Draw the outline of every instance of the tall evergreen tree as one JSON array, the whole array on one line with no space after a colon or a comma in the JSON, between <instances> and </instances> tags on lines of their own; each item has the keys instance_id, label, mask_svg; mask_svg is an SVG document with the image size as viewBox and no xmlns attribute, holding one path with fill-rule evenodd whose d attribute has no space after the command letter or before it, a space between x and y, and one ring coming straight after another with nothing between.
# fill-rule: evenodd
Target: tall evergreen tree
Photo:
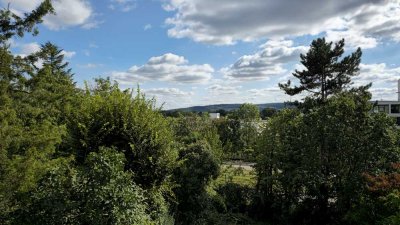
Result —
<instances>
[{"instance_id":1,"label":"tall evergreen tree","mask_svg":"<svg viewBox=\"0 0 400 225\"><path fill-rule=\"evenodd\" d=\"M314 98L323 102L331 95L345 88L351 84L351 77L356 75L359 70L359 65L361 60L362 52L360 48L359 48L354 52L347 56L343 57L345 42L343 38L333 46L333 42L326 42L325 38L319 38L313 41L307 54L300 54L301 64L306 68L303 70L296 70L292 75L299 80L299 86L291 86L291 80L284 84L279 84L280 88L284 90L288 94L293 96L299 94L304 91L309 92Z\"/></svg>"},{"instance_id":2,"label":"tall evergreen tree","mask_svg":"<svg viewBox=\"0 0 400 225\"><path fill-rule=\"evenodd\" d=\"M41 50L37 53L35 54L37 58L43 60L42 65L44 67L38 71L45 69L44 68L50 68L53 75L59 75L67 77L72 77L71 69L68 68L69 63L65 61L64 57L65 58L63 49L60 48L54 44L50 42L48 42L41 46Z\"/></svg>"},{"instance_id":3,"label":"tall evergreen tree","mask_svg":"<svg viewBox=\"0 0 400 225\"><path fill-rule=\"evenodd\" d=\"M51 116L59 120L60 123L64 121L65 114L74 102L78 93L78 91L73 80L71 69L68 68L68 62L65 62L64 57L63 50L57 46L49 42L45 43L47 44L42 45L40 51L29 56L27 60L30 60L32 68L34 68L30 78L26 83L28 92L30 93L28 100L30 100L31 104L46 108L46 114Z\"/></svg>"}]
</instances>

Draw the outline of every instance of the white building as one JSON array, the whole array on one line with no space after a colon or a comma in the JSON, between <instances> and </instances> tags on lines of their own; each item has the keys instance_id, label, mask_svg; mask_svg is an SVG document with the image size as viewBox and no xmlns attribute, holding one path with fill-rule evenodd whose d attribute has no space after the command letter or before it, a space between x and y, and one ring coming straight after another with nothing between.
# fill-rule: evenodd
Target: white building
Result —
<instances>
[{"instance_id":1,"label":"white building","mask_svg":"<svg viewBox=\"0 0 400 225\"><path fill-rule=\"evenodd\" d=\"M220 113L209 113L210 120L211 119L219 119L220 117Z\"/></svg>"},{"instance_id":2,"label":"white building","mask_svg":"<svg viewBox=\"0 0 400 225\"><path fill-rule=\"evenodd\" d=\"M382 112L386 113L390 116L396 118L397 124L400 125L400 79L398 82L398 99L397 101L393 100L393 101L382 100L376 101L374 109L374 112Z\"/></svg>"}]
</instances>

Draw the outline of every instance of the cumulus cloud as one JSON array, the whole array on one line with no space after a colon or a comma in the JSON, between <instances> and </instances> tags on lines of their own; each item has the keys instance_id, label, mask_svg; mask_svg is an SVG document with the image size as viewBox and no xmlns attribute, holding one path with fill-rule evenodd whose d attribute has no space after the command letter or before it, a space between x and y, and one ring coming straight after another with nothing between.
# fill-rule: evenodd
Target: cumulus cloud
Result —
<instances>
[{"instance_id":1,"label":"cumulus cloud","mask_svg":"<svg viewBox=\"0 0 400 225\"><path fill-rule=\"evenodd\" d=\"M375 85L389 85L396 86L397 84L397 80L400 79L400 67L396 67L390 68L384 63L379 63L381 64L360 64L360 74L357 76L353 78L355 85L363 85L367 84L371 82Z\"/></svg>"},{"instance_id":2,"label":"cumulus cloud","mask_svg":"<svg viewBox=\"0 0 400 225\"><path fill-rule=\"evenodd\" d=\"M284 68L284 64L298 59L300 54L307 51L308 47L304 46L293 46L293 42L289 40L271 40L260 46L261 50L252 55L245 55L241 57L233 64L228 67L221 69L221 71L225 77L234 79L245 80L267 80L272 76L281 75L288 71Z\"/></svg>"},{"instance_id":3,"label":"cumulus cloud","mask_svg":"<svg viewBox=\"0 0 400 225\"><path fill-rule=\"evenodd\" d=\"M55 15L49 15L45 16L43 23L50 29L57 30L68 27L73 26L81 26L87 28L93 28L98 26L98 22L93 20L94 14L92 8L90 4L87 0L53 0L52 3L56 13ZM31 11L37 7L42 1L40 0L1 0L2 5L5 6L10 2L10 7L17 15L21 15L25 12Z\"/></svg>"},{"instance_id":4,"label":"cumulus cloud","mask_svg":"<svg viewBox=\"0 0 400 225\"><path fill-rule=\"evenodd\" d=\"M236 0L223 1L205 0L169 0L164 6L164 10L174 11L175 15L166 20L166 24L171 26L168 32L169 36L177 38L189 38L195 41L221 45L233 44L238 41L250 41L265 38L279 38L306 35L314 35L324 32L330 31L329 36L334 37L342 37L349 38L352 45L367 47L374 47L382 37L400 41L400 8L397 0L351 0L343 1L329 0L325 1L315 0L297 1L283 0L279 1L273 0L254 0L250 1Z\"/></svg>"},{"instance_id":5,"label":"cumulus cloud","mask_svg":"<svg viewBox=\"0 0 400 225\"><path fill-rule=\"evenodd\" d=\"M162 106L162 108L169 109L175 108L186 107L192 104L192 98L194 94L194 92L190 91L189 92L180 90L181 89L175 88L154 88L150 89L146 89L142 91L146 94L146 97L155 98L156 100L157 105Z\"/></svg>"},{"instance_id":6,"label":"cumulus cloud","mask_svg":"<svg viewBox=\"0 0 400 225\"><path fill-rule=\"evenodd\" d=\"M189 64L187 60L183 56L179 56L171 53L168 53L161 56L153 57L149 59L147 63L141 66L136 66L131 67L128 71L124 72L113 72L112 75L113 78L121 83L131 83L141 81L163 81L181 83L203 83L209 80L212 76L214 69L208 64L196 65L198 64Z\"/></svg>"},{"instance_id":7,"label":"cumulus cloud","mask_svg":"<svg viewBox=\"0 0 400 225\"><path fill-rule=\"evenodd\" d=\"M355 48L359 47L363 49L373 48L377 46L378 45L378 41L377 39L370 36L368 37L363 35L360 31L352 30L347 30L341 31L335 30L331 30L326 32L326 37L327 41L337 42L339 40L344 38L346 43L346 47Z\"/></svg>"},{"instance_id":8,"label":"cumulus cloud","mask_svg":"<svg viewBox=\"0 0 400 225\"><path fill-rule=\"evenodd\" d=\"M397 83L400 78L400 67L390 67L383 63L378 64L360 64L360 72L358 76L356 76L352 79L355 86L365 85L372 82L372 87L369 89L372 94L372 99L377 100L383 99L386 100L390 100L397 99Z\"/></svg>"},{"instance_id":9,"label":"cumulus cloud","mask_svg":"<svg viewBox=\"0 0 400 225\"><path fill-rule=\"evenodd\" d=\"M380 41L389 39L400 43L400 5L398 1L394 0L388 0L383 4L378 5L368 4L364 5L354 12L343 18L345 29L327 30L327 38L331 40L336 40L340 38L345 38L347 42L351 47L372 48L377 46Z\"/></svg>"}]
</instances>

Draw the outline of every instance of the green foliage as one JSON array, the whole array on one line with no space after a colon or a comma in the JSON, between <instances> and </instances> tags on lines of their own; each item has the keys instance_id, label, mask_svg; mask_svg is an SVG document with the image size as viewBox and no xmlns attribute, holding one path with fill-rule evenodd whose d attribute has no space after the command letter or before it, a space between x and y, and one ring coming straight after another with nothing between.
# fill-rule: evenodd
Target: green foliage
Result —
<instances>
[{"instance_id":1,"label":"green foliage","mask_svg":"<svg viewBox=\"0 0 400 225\"><path fill-rule=\"evenodd\" d=\"M260 119L260 114L259 109L256 105L249 103L245 103L241 105L238 110L234 111L231 116L231 118L238 120L245 121L256 121Z\"/></svg>"},{"instance_id":2,"label":"green foliage","mask_svg":"<svg viewBox=\"0 0 400 225\"><path fill-rule=\"evenodd\" d=\"M244 147L245 143L244 143L242 138L241 137L241 122L238 120L229 119L225 118L220 118L222 119L217 120L214 122L217 128L220 139L222 143L224 153L226 158L231 158L228 156L240 154L242 151Z\"/></svg>"},{"instance_id":3,"label":"green foliage","mask_svg":"<svg viewBox=\"0 0 400 225\"><path fill-rule=\"evenodd\" d=\"M150 224L150 219L146 212L145 200L143 190L132 182L132 174L124 171L125 159L124 155L112 149L103 148L97 153L90 153L86 160L85 164L77 168L72 167L67 164L56 167L45 176L40 182L37 189L29 194L30 200L27 206L15 213L14 217L13 224L110 224Z\"/></svg>"},{"instance_id":4,"label":"green foliage","mask_svg":"<svg viewBox=\"0 0 400 225\"><path fill-rule=\"evenodd\" d=\"M228 211L228 212L233 213L241 213L245 214L248 210L247 208L248 208L252 199L253 193L252 193L254 189L250 187L243 185L235 183L226 183L216 188L216 192L220 195L221 195Z\"/></svg>"},{"instance_id":5,"label":"green foliage","mask_svg":"<svg viewBox=\"0 0 400 225\"><path fill-rule=\"evenodd\" d=\"M73 81L71 70L67 68L69 62L64 62L64 56L61 49L49 42L44 45L42 45L40 51L30 56L27 60L33 60L31 66L34 68L30 79L25 82L26 88L29 97L25 98L24 101L29 102L30 105L41 108L47 116L51 117L61 124L65 124L67 115L71 111L73 106L77 104L76 100L78 97L79 92ZM43 61L41 68L37 68L35 64L42 61Z\"/></svg>"},{"instance_id":6,"label":"green foliage","mask_svg":"<svg viewBox=\"0 0 400 225\"><path fill-rule=\"evenodd\" d=\"M218 135L218 130L214 122L207 116L199 116L194 114L190 114L192 115L182 116L182 115L176 118L170 118L170 122L175 134L175 137L180 147L184 147L194 143L201 142L207 142L209 145L213 154L217 159L221 160L223 152L222 151L222 145L219 134Z\"/></svg>"},{"instance_id":7,"label":"green foliage","mask_svg":"<svg viewBox=\"0 0 400 225\"><path fill-rule=\"evenodd\" d=\"M1 162L0 168L1 172L0 195L0 201L4 207L1 211L1 217L6 218L9 214L23 206L21 203L21 196L35 188L38 180L51 168L64 160L61 158L53 158L56 148L62 141L62 137L66 135L65 127L57 122L54 118L55 115L49 115L47 109L38 103L43 102L43 97L50 97L49 93L44 96L38 95L37 92L29 91L27 84L32 78L22 75L21 71L27 71L29 67L21 58L16 58L12 56L7 47L3 47L0 51L2 56L0 65L1 69L0 80L1 91L0 98L0 148ZM59 89L59 94L63 91Z\"/></svg>"},{"instance_id":8,"label":"green foliage","mask_svg":"<svg viewBox=\"0 0 400 225\"><path fill-rule=\"evenodd\" d=\"M268 207L276 207L277 200L283 204L274 210L283 209L287 212L281 212L284 218L292 218L296 224L323 224L339 222L341 217L355 204L361 199L364 186L362 174L366 172L372 172L385 169L392 162L396 162L399 158L399 150L397 144L399 140L399 134L391 119L381 114L370 114L371 106L369 102L370 94L361 88L330 97L325 105L315 108L308 113L302 114L293 110L286 110L271 119L262 135L258 149L259 155L257 167L260 187L260 192L264 202L270 202ZM321 146L324 141L326 145Z\"/></svg>"},{"instance_id":9,"label":"green foliage","mask_svg":"<svg viewBox=\"0 0 400 225\"><path fill-rule=\"evenodd\" d=\"M233 112L229 115L228 119L223 118L215 122L217 126L219 135L220 135L225 155L226 158L233 159L251 160L252 156L256 143L257 137L259 132L258 129L260 125L260 113L258 108L255 104L246 103L241 105L239 109Z\"/></svg>"},{"instance_id":10,"label":"green foliage","mask_svg":"<svg viewBox=\"0 0 400 225\"><path fill-rule=\"evenodd\" d=\"M393 170L378 173L374 175L367 173L364 174L365 181L367 188L363 197L360 202L360 204L348 211L345 218L347 222L352 223L359 221L363 224L398 224L400 221L400 164L396 163L391 166Z\"/></svg>"},{"instance_id":11,"label":"green foliage","mask_svg":"<svg viewBox=\"0 0 400 225\"><path fill-rule=\"evenodd\" d=\"M176 212L176 218L177 224L193 224L207 217L206 211L211 207L210 202L210 197L206 191L206 187L212 180L217 178L219 174L219 162L213 154L208 143L195 143L180 151L179 156L180 164L174 172L174 179L178 186L174 189L177 201Z\"/></svg>"},{"instance_id":12,"label":"green foliage","mask_svg":"<svg viewBox=\"0 0 400 225\"><path fill-rule=\"evenodd\" d=\"M75 154L76 158L79 163L83 163L88 155L92 152L96 152L100 146L113 147L124 153L126 160L125 169L134 172L134 181L143 188L147 189L159 186L166 182L174 167L176 156L176 151L172 147L173 141L173 137L167 122L159 112L155 109L153 101L146 100L144 96L138 92L133 98L131 90L121 91L117 84L113 84L108 80L98 80L96 89L86 89L86 95L82 97L79 105L69 118L68 128L70 135L69 140L66 142L65 151Z\"/></svg>"},{"instance_id":13,"label":"green foliage","mask_svg":"<svg viewBox=\"0 0 400 225\"><path fill-rule=\"evenodd\" d=\"M273 108L264 108L261 112L261 118L264 120L269 118L275 115L278 111L277 109Z\"/></svg>"}]
</instances>

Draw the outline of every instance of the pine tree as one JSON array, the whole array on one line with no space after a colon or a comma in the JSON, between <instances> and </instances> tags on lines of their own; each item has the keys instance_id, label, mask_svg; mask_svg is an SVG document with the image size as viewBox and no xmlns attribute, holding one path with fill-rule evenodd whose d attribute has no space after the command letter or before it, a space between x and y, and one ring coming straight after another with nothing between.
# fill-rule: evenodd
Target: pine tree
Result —
<instances>
[{"instance_id":1,"label":"pine tree","mask_svg":"<svg viewBox=\"0 0 400 225\"><path fill-rule=\"evenodd\" d=\"M314 98L324 103L329 96L342 90L351 84L351 77L356 75L359 70L359 65L361 60L362 52L360 48L346 57L342 57L344 50L345 42L343 38L333 46L333 42L326 42L325 38L318 38L311 43L310 50L305 54L300 54L301 64L306 68L302 71L296 70L292 75L299 80L299 86L291 87L291 80L284 84L279 84L280 88L284 90L288 94L292 96L299 94L304 91L310 92Z\"/></svg>"},{"instance_id":2,"label":"pine tree","mask_svg":"<svg viewBox=\"0 0 400 225\"><path fill-rule=\"evenodd\" d=\"M31 33L31 31L33 35L37 35L38 31L36 25L42 22L42 18L46 15L50 13L55 13L50 0L44 0L36 9L29 13L25 13L23 18L22 18L11 11L9 8L0 10L0 43L3 44L12 37L16 35L23 38L25 32Z\"/></svg>"},{"instance_id":3,"label":"pine tree","mask_svg":"<svg viewBox=\"0 0 400 225\"><path fill-rule=\"evenodd\" d=\"M64 57L63 50L57 46L49 42L45 43L47 44L42 45L40 51L29 56L30 63L33 68L33 72L31 73L31 77L26 83L27 89L29 93L29 97L27 100L31 102L30 104L45 108L46 114L57 119L59 122L63 123L64 119L63 118L70 107L74 102L78 93L78 91L73 80L73 75L71 71L68 67L69 63L64 61Z\"/></svg>"}]
</instances>

